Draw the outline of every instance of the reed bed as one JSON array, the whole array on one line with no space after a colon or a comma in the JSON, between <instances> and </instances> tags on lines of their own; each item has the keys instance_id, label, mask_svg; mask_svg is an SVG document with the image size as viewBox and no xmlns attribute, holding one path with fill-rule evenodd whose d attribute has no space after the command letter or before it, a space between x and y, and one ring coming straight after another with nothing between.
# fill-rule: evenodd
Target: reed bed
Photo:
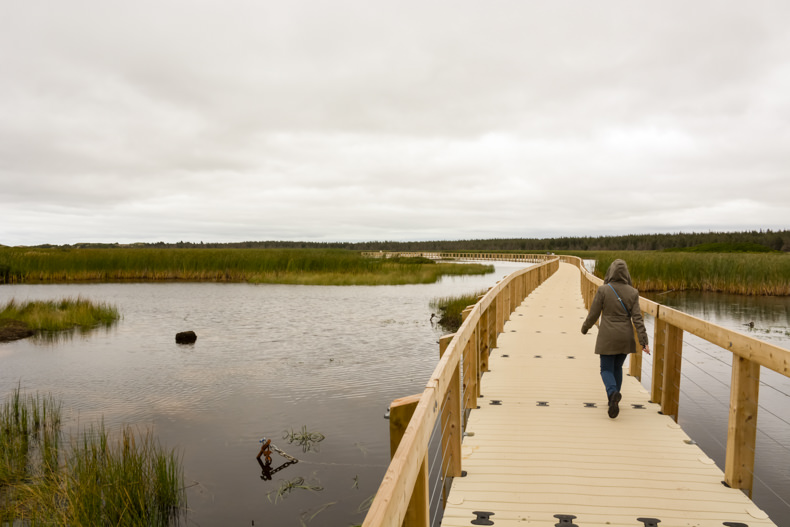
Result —
<instances>
[{"instance_id":1,"label":"reed bed","mask_svg":"<svg viewBox=\"0 0 790 527\"><path fill-rule=\"evenodd\" d=\"M0 283L25 283L82 281L101 282L136 281L197 281L279 283L315 285L393 285L411 283L433 283L442 275L465 274L483 274L494 271L492 266L440 264L425 260L363 258L359 252L335 249L61 249L0 248Z\"/></svg>"},{"instance_id":2,"label":"reed bed","mask_svg":"<svg viewBox=\"0 0 790 527\"><path fill-rule=\"evenodd\" d=\"M749 295L770 295L785 296L790 295L790 256L782 254L688 253L645 252L600 252L595 255L596 260L595 275L603 277L611 262L618 258L626 261L635 287L641 291L680 291L687 290L721 292Z\"/></svg>"},{"instance_id":3,"label":"reed bed","mask_svg":"<svg viewBox=\"0 0 790 527\"><path fill-rule=\"evenodd\" d=\"M443 297L436 297L429 302L430 307L440 312L438 323L443 329L449 332L454 332L458 330L462 323L462 313L468 306L476 304L481 296L485 295L488 290L484 289L477 292L462 295Z\"/></svg>"},{"instance_id":4,"label":"reed bed","mask_svg":"<svg viewBox=\"0 0 790 527\"><path fill-rule=\"evenodd\" d=\"M65 298L58 300L20 302L12 299L0 308L0 320L13 320L23 323L33 331L53 332L79 328L86 330L99 326L109 327L120 318L119 310L114 306L104 303L97 303L81 297L75 298Z\"/></svg>"},{"instance_id":5,"label":"reed bed","mask_svg":"<svg viewBox=\"0 0 790 527\"><path fill-rule=\"evenodd\" d=\"M166 451L156 441L150 431L139 433L128 427L123 428L117 439L112 439L103 426L89 428L64 451L61 442L61 405L50 396L25 396L18 387L0 408L0 525L92 525L165 526L179 522L186 505L181 458L175 451Z\"/></svg>"}]
</instances>

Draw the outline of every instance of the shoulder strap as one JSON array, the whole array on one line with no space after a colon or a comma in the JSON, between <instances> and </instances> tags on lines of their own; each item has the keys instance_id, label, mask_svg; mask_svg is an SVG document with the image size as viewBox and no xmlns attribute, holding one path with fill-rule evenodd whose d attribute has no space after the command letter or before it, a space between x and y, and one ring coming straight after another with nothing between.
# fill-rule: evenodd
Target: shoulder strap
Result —
<instances>
[{"instance_id":1,"label":"shoulder strap","mask_svg":"<svg viewBox=\"0 0 790 527\"><path fill-rule=\"evenodd\" d=\"M625 306L622 300L616 291L611 284L612 283L608 283L609 286L615 294L618 300L628 316L630 317L630 312Z\"/></svg>"}]
</instances>

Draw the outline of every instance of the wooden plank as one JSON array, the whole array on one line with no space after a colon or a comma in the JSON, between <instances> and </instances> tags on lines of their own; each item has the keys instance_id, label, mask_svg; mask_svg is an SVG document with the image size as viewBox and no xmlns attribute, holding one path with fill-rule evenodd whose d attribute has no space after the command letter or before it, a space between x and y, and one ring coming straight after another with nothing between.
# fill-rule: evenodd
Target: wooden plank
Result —
<instances>
[{"instance_id":1,"label":"wooden plank","mask_svg":"<svg viewBox=\"0 0 790 527\"><path fill-rule=\"evenodd\" d=\"M450 477L459 477L462 471L461 456L462 430L462 408L461 399L462 393L461 382L460 363L458 363L453 370L452 378L449 382L449 387L446 391L446 397L441 409L441 428L443 432L441 437L442 453L442 473ZM447 335L440 338L440 358L443 356L454 335Z\"/></svg>"},{"instance_id":2,"label":"wooden plank","mask_svg":"<svg viewBox=\"0 0 790 527\"><path fill-rule=\"evenodd\" d=\"M760 365L738 356L733 362L730 407L725 468L725 481L730 487L744 490L751 498L753 485L753 474L756 442Z\"/></svg>"},{"instance_id":3,"label":"wooden plank","mask_svg":"<svg viewBox=\"0 0 790 527\"><path fill-rule=\"evenodd\" d=\"M664 372L662 381L662 396L661 403L662 413L671 417L677 422L678 418L681 374L682 358L683 330L675 326L667 324L664 348Z\"/></svg>"},{"instance_id":4,"label":"wooden plank","mask_svg":"<svg viewBox=\"0 0 790 527\"><path fill-rule=\"evenodd\" d=\"M404 518L403 525L410 527L428 527L430 523L429 518L429 505L428 462L426 453L423 458L415 483ZM390 412L390 432L391 454L394 457L411 419L422 395L419 394L398 399L391 403Z\"/></svg>"}]
</instances>

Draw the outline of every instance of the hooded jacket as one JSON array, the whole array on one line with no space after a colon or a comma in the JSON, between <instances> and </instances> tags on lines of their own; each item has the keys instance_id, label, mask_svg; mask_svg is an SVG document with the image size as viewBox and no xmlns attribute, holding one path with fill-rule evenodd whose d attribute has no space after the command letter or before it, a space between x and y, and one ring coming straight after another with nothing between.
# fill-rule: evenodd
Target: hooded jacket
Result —
<instances>
[{"instance_id":1,"label":"hooded jacket","mask_svg":"<svg viewBox=\"0 0 790 527\"><path fill-rule=\"evenodd\" d=\"M633 287L630 275L625 261L617 258L610 266L604 278L604 285L599 287L590 307L588 315L582 326L581 330L584 335L601 317L595 350L595 354L610 355L634 353L636 349L636 343L634 337L634 327L637 332L639 343L641 347L648 345L648 338L639 306L639 295L637 290Z\"/></svg>"}]
</instances>

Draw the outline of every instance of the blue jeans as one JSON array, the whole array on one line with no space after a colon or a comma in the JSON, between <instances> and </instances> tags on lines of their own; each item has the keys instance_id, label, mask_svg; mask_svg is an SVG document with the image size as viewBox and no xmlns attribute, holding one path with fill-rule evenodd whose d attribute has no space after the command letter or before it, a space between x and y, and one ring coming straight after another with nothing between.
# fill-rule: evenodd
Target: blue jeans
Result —
<instances>
[{"instance_id":1,"label":"blue jeans","mask_svg":"<svg viewBox=\"0 0 790 527\"><path fill-rule=\"evenodd\" d=\"M602 379L605 386L608 397L621 390L623 376L622 367L628 354L618 354L616 355L600 355L600 370Z\"/></svg>"}]
</instances>

